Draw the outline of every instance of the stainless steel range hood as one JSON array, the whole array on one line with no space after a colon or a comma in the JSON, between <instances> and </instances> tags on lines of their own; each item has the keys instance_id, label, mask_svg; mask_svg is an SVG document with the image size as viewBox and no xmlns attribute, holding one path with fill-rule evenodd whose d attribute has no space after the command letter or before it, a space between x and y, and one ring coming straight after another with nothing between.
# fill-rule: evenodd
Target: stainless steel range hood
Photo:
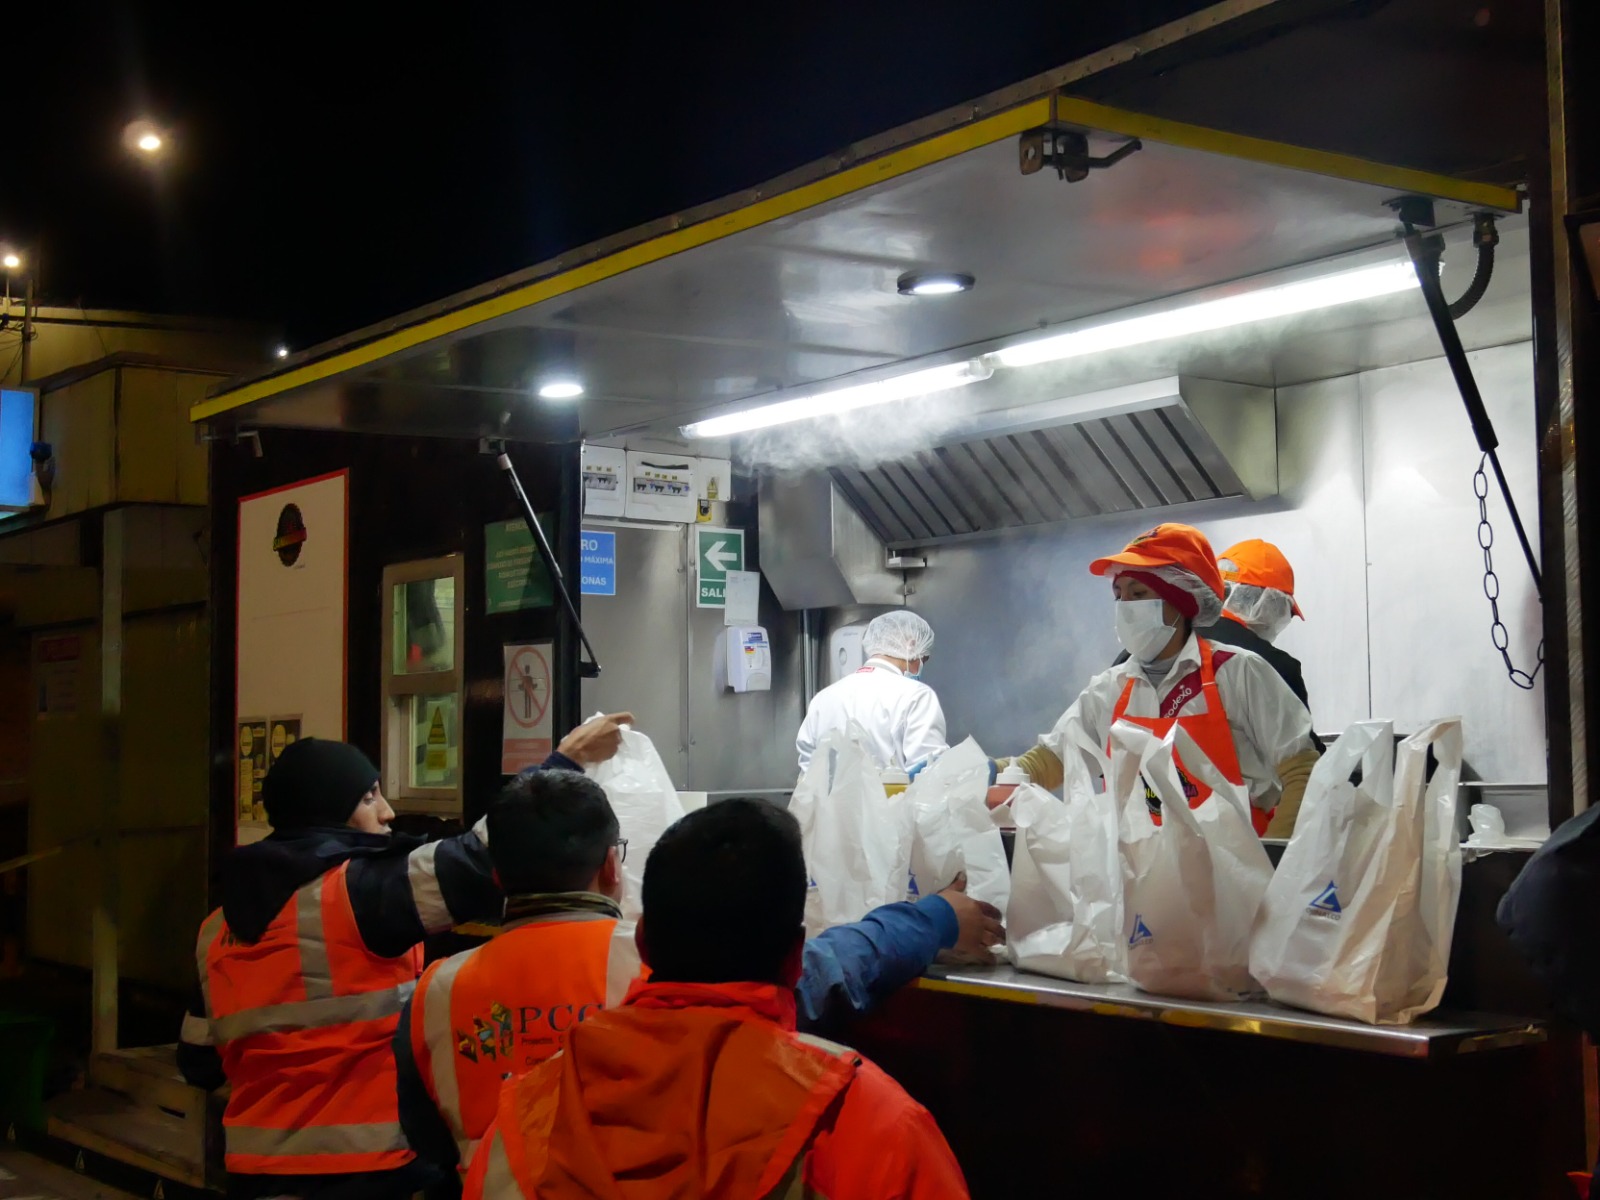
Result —
<instances>
[{"instance_id":1,"label":"stainless steel range hood","mask_svg":"<svg viewBox=\"0 0 1600 1200\"><path fill-rule=\"evenodd\" d=\"M892 552L1087 517L1177 506L1230 497L1264 498L1278 493L1275 396L1272 389L1188 378L1170 378L974 416L914 453L883 463L836 466L804 474L762 474L759 495L761 569L786 609L903 603L903 579L887 565Z\"/></svg>"},{"instance_id":2,"label":"stainless steel range hood","mask_svg":"<svg viewBox=\"0 0 1600 1200\"><path fill-rule=\"evenodd\" d=\"M1151 510L1227 497L1263 498L1278 491L1275 407L1272 389L1176 377L978 417L931 447L899 460L868 466L835 466L828 474L888 550L909 549L972 536L1134 510Z\"/></svg>"}]
</instances>

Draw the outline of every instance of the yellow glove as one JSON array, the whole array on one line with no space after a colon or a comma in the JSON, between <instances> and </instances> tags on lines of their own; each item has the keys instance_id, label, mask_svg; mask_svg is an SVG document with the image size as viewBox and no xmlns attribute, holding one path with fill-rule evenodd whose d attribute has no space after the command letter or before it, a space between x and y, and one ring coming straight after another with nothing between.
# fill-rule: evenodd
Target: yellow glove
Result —
<instances>
[{"instance_id":1,"label":"yellow glove","mask_svg":"<svg viewBox=\"0 0 1600 1200\"><path fill-rule=\"evenodd\" d=\"M1287 838L1292 833L1301 805L1305 789L1319 756L1315 749L1309 749L1292 756L1278 765L1275 771L1281 783L1281 797L1264 836L1276 838Z\"/></svg>"},{"instance_id":2,"label":"yellow glove","mask_svg":"<svg viewBox=\"0 0 1600 1200\"><path fill-rule=\"evenodd\" d=\"M1058 756L1046 746L1039 744L1014 760L1015 764L1023 768L1033 783L1048 790L1054 790L1060 787L1064 778L1064 767Z\"/></svg>"}]
</instances>

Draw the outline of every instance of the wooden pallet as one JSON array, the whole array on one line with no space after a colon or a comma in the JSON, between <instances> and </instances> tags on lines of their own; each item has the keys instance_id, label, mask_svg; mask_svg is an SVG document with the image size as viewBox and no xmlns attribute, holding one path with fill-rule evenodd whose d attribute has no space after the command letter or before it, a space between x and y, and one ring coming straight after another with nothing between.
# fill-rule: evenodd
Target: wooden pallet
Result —
<instances>
[{"instance_id":1,"label":"wooden pallet","mask_svg":"<svg viewBox=\"0 0 1600 1200\"><path fill-rule=\"evenodd\" d=\"M194 1187L221 1186L220 1100L185 1082L176 1066L176 1047L168 1045L115 1051L97 1055L90 1070L91 1086L56 1098L47 1105L47 1132L54 1137L115 1160Z\"/></svg>"}]
</instances>

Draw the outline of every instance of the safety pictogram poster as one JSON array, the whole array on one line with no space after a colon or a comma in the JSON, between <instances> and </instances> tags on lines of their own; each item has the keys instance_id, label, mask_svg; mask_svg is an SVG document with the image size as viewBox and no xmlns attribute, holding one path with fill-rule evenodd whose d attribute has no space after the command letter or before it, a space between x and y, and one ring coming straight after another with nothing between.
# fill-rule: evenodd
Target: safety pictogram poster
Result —
<instances>
[{"instance_id":1,"label":"safety pictogram poster","mask_svg":"<svg viewBox=\"0 0 1600 1200\"><path fill-rule=\"evenodd\" d=\"M502 775L514 775L545 760L553 750L552 663L553 642L504 644L504 698L503 702Z\"/></svg>"}]
</instances>

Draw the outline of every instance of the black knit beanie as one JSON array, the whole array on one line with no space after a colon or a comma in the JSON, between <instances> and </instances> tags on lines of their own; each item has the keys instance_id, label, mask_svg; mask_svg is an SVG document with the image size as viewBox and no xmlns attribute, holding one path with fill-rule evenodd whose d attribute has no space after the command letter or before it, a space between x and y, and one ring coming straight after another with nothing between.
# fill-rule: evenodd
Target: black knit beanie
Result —
<instances>
[{"instance_id":1,"label":"black knit beanie","mask_svg":"<svg viewBox=\"0 0 1600 1200\"><path fill-rule=\"evenodd\" d=\"M363 797L379 782L379 771L360 749L347 743L306 737L285 748L263 780L262 794L268 820L276 830L314 826L336 827L345 825Z\"/></svg>"}]
</instances>

